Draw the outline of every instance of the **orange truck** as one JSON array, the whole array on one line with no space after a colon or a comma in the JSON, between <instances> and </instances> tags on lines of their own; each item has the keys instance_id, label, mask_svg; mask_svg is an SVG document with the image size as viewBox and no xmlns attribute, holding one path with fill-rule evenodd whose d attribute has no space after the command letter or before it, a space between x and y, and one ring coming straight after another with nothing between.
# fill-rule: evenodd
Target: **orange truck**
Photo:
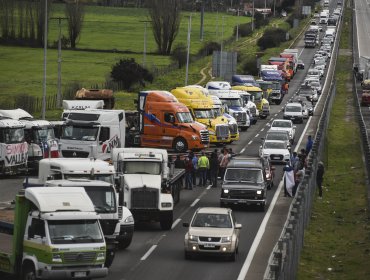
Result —
<instances>
[{"instance_id":1,"label":"orange truck","mask_svg":"<svg viewBox=\"0 0 370 280\"><path fill-rule=\"evenodd\" d=\"M287 79L286 80L286 81L290 81L293 76L293 70L290 66L290 64L289 59L280 57L271 57L268 61L269 64L272 65L276 65L278 66L278 70L281 70L283 73L283 78Z\"/></svg>"},{"instance_id":2,"label":"orange truck","mask_svg":"<svg viewBox=\"0 0 370 280\"><path fill-rule=\"evenodd\" d=\"M137 111L125 111L126 123L127 123L126 134L126 146L134 146L172 149L178 152L185 152L188 150L201 150L209 146L209 133L205 126L199 123L194 121L189 109L183 104L178 101L174 95L167 91L150 90L148 91L140 91L137 103Z\"/></svg>"}]
</instances>

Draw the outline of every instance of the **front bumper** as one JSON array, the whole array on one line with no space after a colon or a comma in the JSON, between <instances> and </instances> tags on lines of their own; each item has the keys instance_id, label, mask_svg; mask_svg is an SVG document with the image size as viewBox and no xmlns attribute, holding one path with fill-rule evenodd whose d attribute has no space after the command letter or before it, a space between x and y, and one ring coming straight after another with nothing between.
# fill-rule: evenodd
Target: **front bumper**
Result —
<instances>
[{"instance_id":1,"label":"front bumper","mask_svg":"<svg viewBox=\"0 0 370 280\"><path fill-rule=\"evenodd\" d=\"M228 243L214 242L208 242L194 241L186 240L184 246L185 251L189 253L211 255L228 255L232 253L236 250L235 243L234 241Z\"/></svg>"},{"instance_id":2,"label":"front bumper","mask_svg":"<svg viewBox=\"0 0 370 280\"><path fill-rule=\"evenodd\" d=\"M80 267L74 269L71 267L65 269L57 270L42 270L41 273L41 279L64 279L89 278L87 279L96 278L102 278L107 276L108 274L108 268L104 267L89 267L87 266L86 268ZM87 276L82 276L82 275L86 275Z\"/></svg>"},{"instance_id":3,"label":"front bumper","mask_svg":"<svg viewBox=\"0 0 370 280\"><path fill-rule=\"evenodd\" d=\"M235 204L255 205L262 205L266 204L266 200L265 198L257 199L247 199L229 198L220 198L220 202L224 203Z\"/></svg>"},{"instance_id":4,"label":"front bumper","mask_svg":"<svg viewBox=\"0 0 370 280\"><path fill-rule=\"evenodd\" d=\"M134 232L134 224L130 225L120 225L120 232L118 236L116 236L116 240L118 241L123 240L131 240Z\"/></svg>"}]
</instances>

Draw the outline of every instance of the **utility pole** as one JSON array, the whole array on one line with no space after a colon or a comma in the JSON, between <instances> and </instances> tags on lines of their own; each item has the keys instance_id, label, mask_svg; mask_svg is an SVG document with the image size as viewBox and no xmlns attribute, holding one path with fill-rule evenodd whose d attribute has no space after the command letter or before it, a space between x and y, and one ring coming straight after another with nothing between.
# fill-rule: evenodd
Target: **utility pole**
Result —
<instances>
[{"instance_id":1,"label":"utility pole","mask_svg":"<svg viewBox=\"0 0 370 280\"><path fill-rule=\"evenodd\" d=\"M146 62L147 45L147 24L152 21L141 21L139 22L144 22L144 32L143 45L144 43L143 50L143 60L142 64L143 68L145 68Z\"/></svg>"},{"instance_id":2,"label":"utility pole","mask_svg":"<svg viewBox=\"0 0 370 280\"><path fill-rule=\"evenodd\" d=\"M238 6L237 15L237 19L236 34L236 41L238 41L239 35L239 8Z\"/></svg>"},{"instance_id":3,"label":"utility pole","mask_svg":"<svg viewBox=\"0 0 370 280\"><path fill-rule=\"evenodd\" d=\"M253 0L252 9L252 33L254 30L254 18L255 12L254 9L255 11L254 6L254 0Z\"/></svg>"},{"instance_id":4,"label":"utility pole","mask_svg":"<svg viewBox=\"0 0 370 280\"><path fill-rule=\"evenodd\" d=\"M200 32L200 41L203 41L204 37L204 20L205 4L205 0L201 0L201 11Z\"/></svg>"},{"instance_id":5,"label":"utility pole","mask_svg":"<svg viewBox=\"0 0 370 280\"><path fill-rule=\"evenodd\" d=\"M222 25L221 40L221 44L220 59L220 68L219 66L220 72L220 76L222 79L223 75L222 71L223 69L222 65L223 51L223 41L224 25L224 16L222 16Z\"/></svg>"},{"instance_id":6,"label":"utility pole","mask_svg":"<svg viewBox=\"0 0 370 280\"><path fill-rule=\"evenodd\" d=\"M43 87L42 106L42 119L45 119L46 109L46 81L47 61L47 47L48 23L48 12L47 14L48 9L47 0L45 0L45 8L44 27L44 68Z\"/></svg>"},{"instance_id":7,"label":"utility pole","mask_svg":"<svg viewBox=\"0 0 370 280\"><path fill-rule=\"evenodd\" d=\"M188 73L189 65L190 49L191 31L191 24L192 16L190 13L188 24L187 44L187 52L186 69L185 86L188 85Z\"/></svg>"}]
</instances>

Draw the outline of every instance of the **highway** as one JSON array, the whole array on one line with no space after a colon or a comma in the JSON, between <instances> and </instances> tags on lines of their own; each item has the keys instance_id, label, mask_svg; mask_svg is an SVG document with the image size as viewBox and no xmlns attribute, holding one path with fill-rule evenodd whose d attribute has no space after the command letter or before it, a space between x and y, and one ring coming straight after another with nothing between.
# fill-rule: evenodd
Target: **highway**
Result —
<instances>
[{"instance_id":1,"label":"highway","mask_svg":"<svg viewBox=\"0 0 370 280\"><path fill-rule=\"evenodd\" d=\"M133 241L127 249L117 252L114 262L106 279L112 280L159 279L164 280L169 279L210 279L215 280L238 279L241 270L250 251L263 220L268 210L262 212L252 207L235 207L234 210L237 221L243 225L240 234L239 254L235 263L224 259L218 258L201 257L193 260L185 260L183 246L186 229L182 226L182 222L189 222L194 212L198 207L207 206L219 207L220 188L205 188L197 187L192 190L182 190L180 202L175 206L174 215L174 223L170 231L161 230L159 224L149 223L136 224ZM262 139L273 119L282 118L282 111L284 106L298 89L310 65L314 54L317 49L303 49L303 43L301 39L297 44L301 54L299 58L305 62L305 69L299 71L289 85L289 93L280 105L271 105L271 115L265 120L258 120L257 124L252 126L245 132L241 132L240 140L228 146L236 153L243 155L257 156ZM0 181L0 207L6 205L22 187L24 177L4 177ZM272 207L271 203L283 175L282 165L275 165L275 171L274 188L268 191L268 207ZM299 139L302 134L307 135L316 133L313 129L305 130L307 120L302 124L296 124L296 142L293 146L293 149L303 141L304 146L307 138ZM284 203L289 204L289 198L278 196L278 203ZM276 228L276 235L280 234L281 228ZM314 115L319 115L318 109L314 111ZM268 263L266 258L263 263ZM216 148L211 146L210 150Z\"/></svg>"}]
</instances>

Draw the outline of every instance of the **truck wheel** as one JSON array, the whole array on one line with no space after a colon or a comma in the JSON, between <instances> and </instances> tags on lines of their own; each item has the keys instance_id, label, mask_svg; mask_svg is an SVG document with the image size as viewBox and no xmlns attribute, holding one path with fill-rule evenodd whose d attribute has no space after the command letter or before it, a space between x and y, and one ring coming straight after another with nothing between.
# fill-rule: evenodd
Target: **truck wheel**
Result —
<instances>
[{"instance_id":1,"label":"truck wheel","mask_svg":"<svg viewBox=\"0 0 370 280\"><path fill-rule=\"evenodd\" d=\"M132 238L128 239L126 239L120 240L118 242L118 248L121 249L125 249L131 244Z\"/></svg>"},{"instance_id":2,"label":"truck wheel","mask_svg":"<svg viewBox=\"0 0 370 280\"><path fill-rule=\"evenodd\" d=\"M182 152L186 152L187 150L187 143L185 139L183 138L179 138L175 139L175 140L173 144L173 147L175 151L180 153Z\"/></svg>"},{"instance_id":3,"label":"truck wheel","mask_svg":"<svg viewBox=\"0 0 370 280\"><path fill-rule=\"evenodd\" d=\"M28 264L24 266L22 273L22 280L37 280L35 270L33 266L34 265Z\"/></svg>"}]
</instances>

